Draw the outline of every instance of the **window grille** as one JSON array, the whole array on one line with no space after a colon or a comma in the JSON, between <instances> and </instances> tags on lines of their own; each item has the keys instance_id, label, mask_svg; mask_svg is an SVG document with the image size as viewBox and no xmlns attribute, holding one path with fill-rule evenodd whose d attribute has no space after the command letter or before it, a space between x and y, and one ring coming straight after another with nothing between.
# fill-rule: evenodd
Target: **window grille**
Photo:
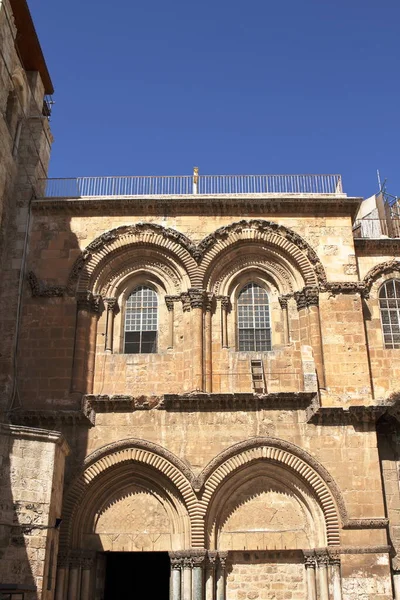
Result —
<instances>
[{"instance_id":1,"label":"window grille","mask_svg":"<svg viewBox=\"0 0 400 600\"><path fill-rule=\"evenodd\" d=\"M400 280L396 279L392 279L385 282L382 286L379 293L379 300L382 326L385 348L390 349L400 349Z\"/></svg>"},{"instance_id":2,"label":"window grille","mask_svg":"<svg viewBox=\"0 0 400 600\"><path fill-rule=\"evenodd\" d=\"M268 295L265 290L258 285L253 283L248 283L241 291L238 298L238 341L239 351L268 351L272 350L271 341L270 315Z\"/></svg>"},{"instance_id":3,"label":"window grille","mask_svg":"<svg viewBox=\"0 0 400 600\"><path fill-rule=\"evenodd\" d=\"M124 353L157 353L158 306L157 295L153 289L145 286L139 286L133 290L126 302L125 311L125 330Z\"/></svg>"}]
</instances>

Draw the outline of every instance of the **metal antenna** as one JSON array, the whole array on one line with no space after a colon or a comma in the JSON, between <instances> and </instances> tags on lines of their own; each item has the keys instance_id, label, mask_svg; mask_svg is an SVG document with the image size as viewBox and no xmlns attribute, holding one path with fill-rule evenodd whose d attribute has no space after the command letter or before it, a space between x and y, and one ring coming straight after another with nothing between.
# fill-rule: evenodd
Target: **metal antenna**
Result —
<instances>
[{"instance_id":1,"label":"metal antenna","mask_svg":"<svg viewBox=\"0 0 400 600\"><path fill-rule=\"evenodd\" d=\"M382 190L381 183L380 172L378 168L377 170L377 178L378 180L379 194Z\"/></svg>"}]
</instances>

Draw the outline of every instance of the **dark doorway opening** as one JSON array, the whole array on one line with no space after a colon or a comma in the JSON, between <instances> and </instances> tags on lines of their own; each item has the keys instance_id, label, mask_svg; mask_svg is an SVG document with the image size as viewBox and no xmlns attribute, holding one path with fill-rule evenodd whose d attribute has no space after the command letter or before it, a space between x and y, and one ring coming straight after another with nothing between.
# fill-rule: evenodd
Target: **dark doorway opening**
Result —
<instances>
[{"instance_id":1,"label":"dark doorway opening","mask_svg":"<svg viewBox=\"0 0 400 600\"><path fill-rule=\"evenodd\" d=\"M124 599L141 600L144 596L150 600L169 600L170 559L167 552L111 552L106 554L106 571L104 600L120 600Z\"/></svg>"}]
</instances>

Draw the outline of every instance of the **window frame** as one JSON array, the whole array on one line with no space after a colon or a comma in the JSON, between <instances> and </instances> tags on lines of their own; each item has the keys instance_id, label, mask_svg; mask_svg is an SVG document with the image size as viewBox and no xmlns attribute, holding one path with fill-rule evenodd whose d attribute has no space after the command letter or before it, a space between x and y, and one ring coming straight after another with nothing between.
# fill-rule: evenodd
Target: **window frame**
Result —
<instances>
[{"instance_id":1,"label":"window frame","mask_svg":"<svg viewBox=\"0 0 400 600\"><path fill-rule=\"evenodd\" d=\"M392 278L385 280L379 288L378 295L378 299L383 345L386 350L400 350L400 292L397 294L396 287L396 282L400 288L400 278L392 277ZM395 294L393 297L387 296L387 287L389 284L393 285ZM392 314L396 315L397 322L392 321ZM386 323L384 323L384 315L387 315L388 318ZM395 303L395 307L390 307L389 302ZM398 336L398 341L394 341L394 335ZM393 327L397 327L398 331L393 332ZM382 297L382 292L386 291L386 296ZM384 303L387 306L383 306ZM385 329L390 328L385 331Z\"/></svg>"},{"instance_id":2,"label":"window frame","mask_svg":"<svg viewBox=\"0 0 400 600\"><path fill-rule=\"evenodd\" d=\"M236 337L236 351L241 352L263 353L272 351L272 324L271 303L269 291L262 282L252 278L246 281L242 281L240 285L237 288L235 305ZM257 327L247 328L240 327L240 295L251 285L252 289L257 288L261 289L265 294L267 302L258 304L254 302L254 291L252 294L252 303L246 306L253 306L252 316L254 325L256 316L255 314L254 307L259 306L267 306L267 315L268 327L258 328ZM253 332L253 349L245 349L241 348L241 341L240 331L245 331L245 330ZM263 331L267 332L266 339L266 347L257 349L257 341L262 342L265 340L256 340L256 331Z\"/></svg>"},{"instance_id":3,"label":"window frame","mask_svg":"<svg viewBox=\"0 0 400 600\"><path fill-rule=\"evenodd\" d=\"M121 353L128 355L133 354L137 355L150 354L158 354L159 334L159 309L160 307L159 294L157 289L146 281L144 282L137 283L126 293L123 304L122 327L122 344ZM127 323L128 301L135 291L145 289L150 290L154 293L156 301L156 308L155 312L156 316L156 329L147 330L142 328L142 321L145 310L152 307L141 306L140 311L140 329L137 331L127 331L126 326ZM139 333L139 352L126 352L126 333ZM155 338L153 344L154 349L149 352L143 352L142 348L144 343L143 338L143 333L148 333L150 332L155 332ZM133 344L134 342L127 342Z\"/></svg>"}]
</instances>

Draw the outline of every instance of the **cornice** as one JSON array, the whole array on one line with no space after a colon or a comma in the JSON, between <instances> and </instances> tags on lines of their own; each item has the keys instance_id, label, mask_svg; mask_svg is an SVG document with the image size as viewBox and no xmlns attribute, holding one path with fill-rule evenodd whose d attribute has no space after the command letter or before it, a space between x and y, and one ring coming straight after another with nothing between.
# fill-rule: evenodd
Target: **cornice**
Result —
<instances>
[{"instance_id":1,"label":"cornice","mask_svg":"<svg viewBox=\"0 0 400 600\"><path fill-rule=\"evenodd\" d=\"M37 212L49 211L54 212L86 214L94 212L105 215L129 213L129 216L147 214L177 214L231 214L235 216L262 212L272 214L292 212L317 215L336 214L341 212L355 216L362 198L343 195L322 194L230 194L202 195L164 195L112 197L89 197L73 199L65 198L53 198L37 199L32 202L32 209Z\"/></svg>"},{"instance_id":2,"label":"cornice","mask_svg":"<svg viewBox=\"0 0 400 600\"><path fill-rule=\"evenodd\" d=\"M187 394L166 394L162 396L142 396L136 397L129 395L85 395L84 400L88 409L98 412L131 412L141 410L150 410L154 409L170 411L191 411L195 410L202 411L267 410L303 410L318 401L315 393L302 392L284 393L277 393L258 395L250 393L228 394L217 394L197 392Z\"/></svg>"},{"instance_id":3,"label":"cornice","mask_svg":"<svg viewBox=\"0 0 400 600\"><path fill-rule=\"evenodd\" d=\"M389 256L387 255L398 256L400 253L400 238L355 238L354 241L356 251L356 255L360 255L367 256L374 255Z\"/></svg>"},{"instance_id":4,"label":"cornice","mask_svg":"<svg viewBox=\"0 0 400 600\"><path fill-rule=\"evenodd\" d=\"M17 411L9 416L10 421L17 426L28 426L30 430L34 425L46 427L59 427L69 425L84 425L90 427L94 425L94 413L89 406L87 411L81 410L25 410ZM42 429L48 434L48 430Z\"/></svg>"},{"instance_id":5,"label":"cornice","mask_svg":"<svg viewBox=\"0 0 400 600\"><path fill-rule=\"evenodd\" d=\"M384 414L388 412L388 406L380 405L354 405L346 408L338 407L312 407L308 416L308 422L317 425L349 425L357 423L375 423Z\"/></svg>"}]
</instances>

